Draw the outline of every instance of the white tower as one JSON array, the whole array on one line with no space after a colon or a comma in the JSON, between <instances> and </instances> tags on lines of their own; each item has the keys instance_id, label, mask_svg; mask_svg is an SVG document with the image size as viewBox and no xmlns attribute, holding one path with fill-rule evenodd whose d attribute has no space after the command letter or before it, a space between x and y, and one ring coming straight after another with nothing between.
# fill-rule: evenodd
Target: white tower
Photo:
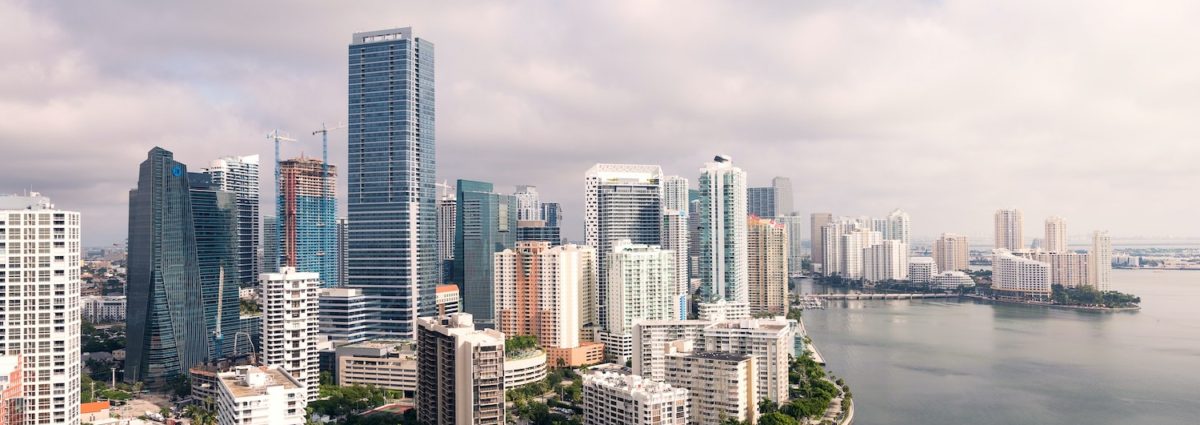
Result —
<instances>
[{"instance_id":1,"label":"white tower","mask_svg":"<svg viewBox=\"0 0 1200 425\"><path fill-rule=\"evenodd\" d=\"M319 374L319 362L317 348L319 321L318 313L320 282L319 273L297 272L292 267L282 267L279 273L265 273L260 276L265 304L263 310L262 350L264 365L279 366L306 386L309 401L315 400L318 394Z\"/></svg>"},{"instance_id":2,"label":"white tower","mask_svg":"<svg viewBox=\"0 0 1200 425\"><path fill-rule=\"evenodd\" d=\"M723 300L737 302L748 302L747 247L747 195L746 174L739 168L733 166L730 157L718 154L712 162L707 163L701 170L699 182L701 225L700 279L703 301Z\"/></svg>"}]
</instances>

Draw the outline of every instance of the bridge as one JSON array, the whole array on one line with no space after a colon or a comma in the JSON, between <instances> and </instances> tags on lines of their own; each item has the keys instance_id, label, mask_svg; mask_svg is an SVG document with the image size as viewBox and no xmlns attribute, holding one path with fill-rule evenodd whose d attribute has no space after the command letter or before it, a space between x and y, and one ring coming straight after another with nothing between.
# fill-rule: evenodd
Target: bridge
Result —
<instances>
[{"instance_id":1,"label":"bridge","mask_svg":"<svg viewBox=\"0 0 1200 425\"><path fill-rule=\"evenodd\" d=\"M899 300L914 299L937 298L958 298L959 294L929 293L845 293L841 294L804 294L799 297L802 301L806 299L829 300Z\"/></svg>"}]
</instances>

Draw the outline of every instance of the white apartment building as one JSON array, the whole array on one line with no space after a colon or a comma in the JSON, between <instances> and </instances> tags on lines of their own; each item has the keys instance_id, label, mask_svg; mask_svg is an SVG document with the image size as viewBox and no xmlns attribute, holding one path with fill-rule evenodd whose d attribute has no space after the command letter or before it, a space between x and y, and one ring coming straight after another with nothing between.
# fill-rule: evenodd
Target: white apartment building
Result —
<instances>
[{"instance_id":1,"label":"white apartment building","mask_svg":"<svg viewBox=\"0 0 1200 425\"><path fill-rule=\"evenodd\" d=\"M1021 298L1048 299L1051 292L1051 278L1050 265L1046 263L1013 255L1010 251L1003 249L995 249L993 263L993 280L992 289L1001 296Z\"/></svg>"},{"instance_id":2,"label":"white apartment building","mask_svg":"<svg viewBox=\"0 0 1200 425\"><path fill-rule=\"evenodd\" d=\"M4 306L9 319L0 321L0 355L18 355L22 357L24 397L24 424L65 424L76 425L80 423L80 284L80 213L56 209L49 199L37 193L0 196L0 267L0 305Z\"/></svg>"},{"instance_id":3,"label":"white apartment building","mask_svg":"<svg viewBox=\"0 0 1200 425\"><path fill-rule=\"evenodd\" d=\"M718 155L700 170L699 185L700 242L699 269L702 301L709 302L719 299L748 302L747 201L747 176L741 169L733 166L730 156Z\"/></svg>"},{"instance_id":4,"label":"white apartment building","mask_svg":"<svg viewBox=\"0 0 1200 425\"><path fill-rule=\"evenodd\" d=\"M686 319L688 306L689 284L689 238L688 223L690 214L695 213L690 210L688 195L688 179L677 176L669 176L663 179L662 190L663 188L661 248L675 253L675 316L680 319Z\"/></svg>"},{"instance_id":5,"label":"white apartment building","mask_svg":"<svg viewBox=\"0 0 1200 425\"><path fill-rule=\"evenodd\" d=\"M932 282L932 277L938 273L938 267L932 257L911 257L908 262L908 279L914 283L927 284Z\"/></svg>"},{"instance_id":6,"label":"white apartment building","mask_svg":"<svg viewBox=\"0 0 1200 425\"><path fill-rule=\"evenodd\" d=\"M321 284L318 272L297 272L293 267L282 267L278 273L264 273L259 277L263 288L262 352L264 365L279 366L297 379L307 390L307 401L315 400L318 395L319 373L319 358L317 346L319 329L318 295Z\"/></svg>"},{"instance_id":7,"label":"white apartment building","mask_svg":"<svg viewBox=\"0 0 1200 425\"><path fill-rule=\"evenodd\" d=\"M608 326L601 334L601 340L604 344L607 357L620 363L625 362L632 354L632 327L639 320L666 320L674 318L675 253L653 246L633 244L626 240L617 242L611 254L610 281L607 300Z\"/></svg>"},{"instance_id":8,"label":"white apartment building","mask_svg":"<svg viewBox=\"0 0 1200 425\"><path fill-rule=\"evenodd\" d=\"M789 357L793 354L794 332L788 321L771 319L750 319L746 320L718 322L704 329L702 333L703 345L696 343L697 350L717 352L745 354L755 357L758 374L756 381L758 397L781 401L788 399L788 367Z\"/></svg>"},{"instance_id":9,"label":"white apartment building","mask_svg":"<svg viewBox=\"0 0 1200 425\"><path fill-rule=\"evenodd\" d=\"M417 384L417 354L415 345L410 341L374 340L337 347L335 373L337 386L359 385L379 387L402 392L408 399L415 396Z\"/></svg>"},{"instance_id":10,"label":"white apartment building","mask_svg":"<svg viewBox=\"0 0 1200 425\"><path fill-rule=\"evenodd\" d=\"M943 233L934 243L932 249L933 253L933 257L937 266L938 270L952 271L957 270L965 270L969 268L969 246L967 237L963 235L951 233Z\"/></svg>"},{"instance_id":11,"label":"white apartment building","mask_svg":"<svg viewBox=\"0 0 1200 425\"><path fill-rule=\"evenodd\" d=\"M1092 244L1088 254L1089 273L1088 271L1089 283L1096 289L1102 291L1107 291L1111 290L1111 266L1113 254L1111 237L1107 231L1094 231L1092 237Z\"/></svg>"},{"instance_id":12,"label":"white apartment building","mask_svg":"<svg viewBox=\"0 0 1200 425\"><path fill-rule=\"evenodd\" d=\"M691 422L700 425L721 425L726 418L749 424L757 423L757 406L759 401L756 385L758 374L755 367L755 358L751 355L714 352L680 352L667 355L664 381L673 387L688 390Z\"/></svg>"},{"instance_id":13,"label":"white apartment building","mask_svg":"<svg viewBox=\"0 0 1200 425\"><path fill-rule=\"evenodd\" d=\"M840 275L848 279L860 279L865 277L865 261L864 254L868 248L881 244L883 240L880 232L865 230L854 230L841 235L839 258L841 263L839 267Z\"/></svg>"},{"instance_id":14,"label":"white apartment building","mask_svg":"<svg viewBox=\"0 0 1200 425\"><path fill-rule=\"evenodd\" d=\"M1046 219L1045 224L1044 250L1057 253L1066 252L1068 244L1067 239L1066 221L1062 217L1052 216Z\"/></svg>"},{"instance_id":15,"label":"white apartment building","mask_svg":"<svg viewBox=\"0 0 1200 425\"><path fill-rule=\"evenodd\" d=\"M887 216L887 230L884 234L884 239L889 239L898 240L902 242L907 246L911 245L911 219L909 214L899 209L895 209Z\"/></svg>"},{"instance_id":16,"label":"white apartment building","mask_svg":"<svg viewBox=\"0 0 1200 425\"><path fill-rule=\"evenodd\" d=\"M843 275L841 255L842 247L842 236L846 231L848 225L840 221L828 221L819 228L820 235L821 267L822 274L826 276ZM813 220L819 219L814 215ZM814 248L814 254L818 249Z\"/></svg>"},{"instance_id":17,"label":"white apartment building","mask_svg":"<svg viewBox=\"0 0 1200 425\"><path fill-rule=\"evenodd\" d=\"M238 366L233 372L218 373L217 422L220 425L267 424L276 425L302 425L306 423L307 390L305 384L277 366Z\"/></svg>"},{"instance_id":18,"label":"white apartment building","mask_svg":"<svg viewBox=\"0 0 1200 425\"><path fill-rule=\"evenodd\" d=\"M671 345L687 342L694 344L698 341L702 341L703 330L716 322L707 320L662 320L660 321L644 321L636 323L633 335L633 352L631 368L634 375L661 380L665 377L666 369L666 355L672 352Z\"/></svg>"},{"instance_id":19,"label":"white apartment building","mask_svg":"<svg viewBox=\"0 0 1200 425\"><path fill-rule=\"evenodd\" d=\"M789 306L788 295L788 282L789 278L788 265L789 240L787 230L783 224L770 219L750 217L748 224L748 284L749 306L752 313L786 314Z\"/></svg>"},{"instance_id":20,"label":"white apartment building","mask_svg":"<svg viewBox=\"0 0 1200 425\"><path fill-rule=\"evenodd\" d=\"M699 303L698 308L697 317L701 320L718 321L748 319L752 316L750 307L748 303L738 302L731 302L723 300L710 303Z\"/></svg>"},{"instance_id":21,"label":"white apartment building","mask_svg":"<svg viewBox=\"0 0 1200 425\"><path fill-rule=\"evenodd\" d=\"M1000 209L995 212L994 217L994 226L995 248L1003 248L1011 251L1025 248L1024 244L1023 229L1023 215L1021 211L1017 209Z\"/></svg>"},{"instance_id":22,"label":"white apartment building","mask_svg":"<svg viewBox=\"0 0 1200 425\"><path fill-rule=\"evenodd\" d=\"M583 389L584 425L689 425L688 398L688 390L681 388L676 388L666 383L640 377L635 375L626 375L609 372L597 372L583 376Z\"/></svg>"},{"instance_id":23,"label":"white apartment building","mask_svg":"<svg viewBox=\"0 0 1200 425\"><path fill-rule=\"evenodd\" d=\"M505 423L505 335L493 329L476 330L471 313L457 313L444 316L418 318L417 363L417 404L418 420L428 424L482 425L501 425Z\"/></svg>"},{"instance_id":24,"label":"white apartment building","mask_svg":"<svg viewBox=\"0 0 1200 425\"><path fill-rule=\"evenodd\" d=\"M961 287L973 287L975 284L972 278L964 272L955 270L944 271L933 276L931 286L944 290L955 290Z\"/></svg>"},{"instance_id":25,"label":"white apartment building","mask_svg":"<svg viewBox=\"0 0 1200 425\"><path fill-rule=\"evenodd\" d=\"M908 245L900 240L885 240L879 244L864 249L864 277L867 281L876 282L892 280L908 280Z\"/></svg>"},{"instance_id":26,"label":"white apartment building","mask_svg":"<svg viewBox=\"0 0 1200 425\"><path fill-rule=\"evenodd\" d=\"M87 296L81 298L81 313L83 319L93 323L121 322L125 320L126 304L126 296Z\"/></svg>"},{"instance_id":27,"label":"white apartment building","mask_svg":"<svg viewBox=\"0 0 1200 425\"><path fill-rule=\"evenodd\" d=\"M1075 287L1089 284L1088 274L1089 270L1088 255L1069 251L1063 252L1036 250L1018 250L1012 251L1013 255L1038 261L1049 265L1052 285L1056 284L1068 287Z\"/></svg>"}]
</instances>

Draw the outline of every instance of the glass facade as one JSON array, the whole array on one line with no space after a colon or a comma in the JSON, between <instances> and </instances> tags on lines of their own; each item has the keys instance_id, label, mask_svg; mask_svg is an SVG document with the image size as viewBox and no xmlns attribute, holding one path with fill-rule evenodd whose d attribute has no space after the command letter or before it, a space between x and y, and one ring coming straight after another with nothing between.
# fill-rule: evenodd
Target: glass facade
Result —
<instances>
[{"instance_id":1,"label":"glass facade","mask_svg":"<svg viewBox=\"0 0 1200 425\"><path fill-rule=\"evenodd\" d=\"M514 196L493 193L493 184L478 181L458 180L454 267L453 282L459 283L462 293L463 311L472 314L477 328L494 327L494 287L493 283L494 253L515 247L517 226L516 201Z\"/></svg>"},{"instance_id":2,"label":"glass facade","mask_svg":"<svg viewBox=\"0 0 1200 425\"><path fill-rule=\"evenodd\" d=\"M278 217L282 217L280 224L281 265L293 268L300 272L314 272L320 275L321 287L339 287L338 270L338 227L336 216L335 182L336 170L333 166L324 167L320 160L308 158L300 158L283 161L279 164L280 170Z\"/></svg>"},{"instance_id":3,"label":"glass facade","mask_svg":"<svg viewBox=\"0 0 1200 425\"><path fill-rule=\"evenodd\" d=\"M276 216L264 216L262 220L263 249L261 269L264 272L277 272L279 268L280 253L279 248L280 239L278 235L278 221Z\"/></svg>"},{"instance_id":4,"label":"glass facade","mask_svg":"<svg viewBox=\"0 0 1200 425\"><path fill-rule=\"evenodd\" d=\"M207 173L188 173L190 189L190 198L197 250L198 268L205 314L205 325L208 330L208 354L210 359L220 359L232 353L233 334L239 329L239 296L238 267L240 263L239 226L239 208L237 194L219 188Z\"/></svg>"},{"instance_id":5,"label":"glass facade","mask_svg":"<svg viewBox=\"0 0 1200 425\"><path fill-rule=\"evenodd\" d=\"M258 259L260 238L259 155L237 157L226 157L213 161L207 172L211 177L213 184L218 188L232 193L236 196L237 212L237 261L236 270L227 270L226 274L235 273L237 281L243 285L257 285L260 266Z\"/></svg>"},{"instance_id":6,"label":"glass facade","mask_svg":"<svg viewBox=\"0 0 1200 425\"><path fill-rule=\"evenodd\" d=\"M747 189L748 214L760 217L771 218L776 216L776 189L773 187L757 187Z\"/></svg>"}]
</instances>

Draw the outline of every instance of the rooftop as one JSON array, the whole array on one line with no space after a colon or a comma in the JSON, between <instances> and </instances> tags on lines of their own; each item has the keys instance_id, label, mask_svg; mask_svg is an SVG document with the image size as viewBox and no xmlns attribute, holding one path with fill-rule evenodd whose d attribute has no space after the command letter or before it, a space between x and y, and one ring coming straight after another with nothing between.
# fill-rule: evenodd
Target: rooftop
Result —
<instances>
[{"instance_id":1,"label":"rooftop","mask_svg":"<svg viewBox=\"0 0 1200 425\"><path fill-rule=\"evenodd\" d=\"M245 366L237 368L235 372L222 373L218 375L223 387L228 389L235 398L250 397L264 395L269 387L282 387L286 389L296 389L301 388L297 381L284 371L276 367L261 366L259 367Z\"/></svg>"},{"instance_id":2,"label":"rooftop","mask_svg":"<svg viewBox=\"0 0 1200 425\"><path fill-rule=\"evenodd\" d=\"M454 292L458 292L459 290L458 286L454 284L444 284L436 286L435 292L440 294L443 293Z\"/></svg>"},{"instance_id":3,"label":"rooftop","mask_svg":"<svg viewBox=\"0 0 1200 425\"><path fill-rule=\"evenodd\" d=\"M692 358L705 359L709 359L725 361L741 361L752 358L748 355L722 352L693 352L691 353L680 353L679 356Z\"/></svg>"}]
</instances>

